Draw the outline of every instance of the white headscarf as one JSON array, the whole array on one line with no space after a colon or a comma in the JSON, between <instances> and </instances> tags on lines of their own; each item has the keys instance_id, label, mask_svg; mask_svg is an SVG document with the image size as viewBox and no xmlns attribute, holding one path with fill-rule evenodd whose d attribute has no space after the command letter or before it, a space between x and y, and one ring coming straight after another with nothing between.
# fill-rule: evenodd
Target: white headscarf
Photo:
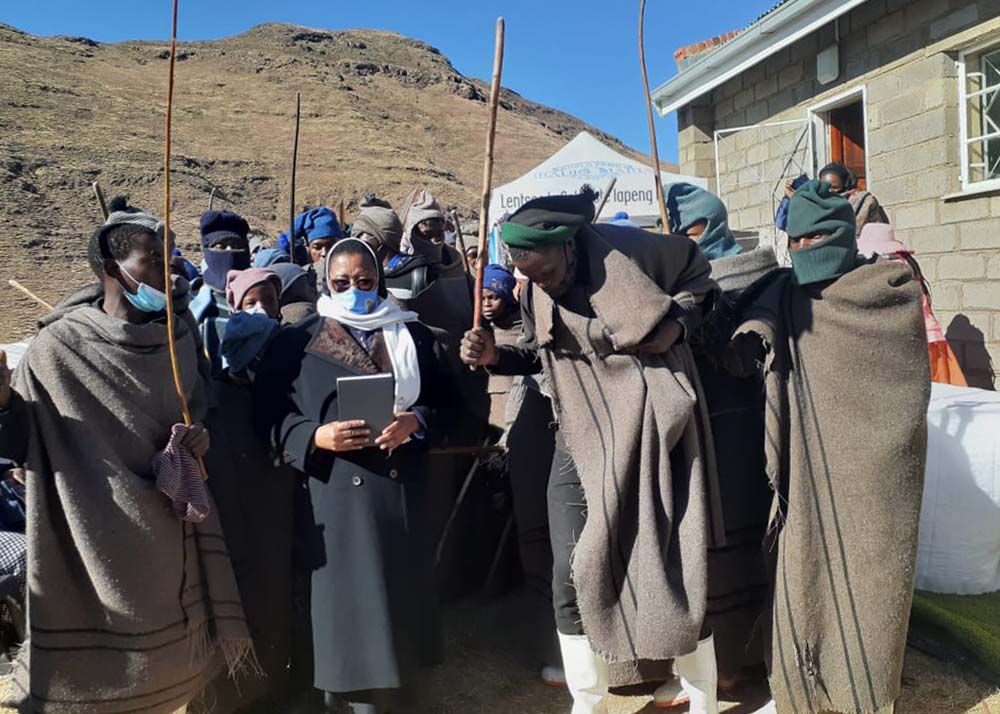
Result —
<instances>
[{"instance_id":1,"label":"white headscarf","mask_svg":"<svg viewBox=\"0 0 1000 714\"><path fill-rule=\"evenodd\" d=\"M321 316L334 320L343 325L366 332L382 329L395 379L395 411L406 411L419 399L421 388L420 370L415 343L405 323L419 321L416 313L402 310L396 303L380 296L380 301L370 313L358 314L348 310L328 295L322 295L317 304L317 311ZM378 271L379 262L373 250L364 241L354 238L339 240L338 245L348 241L354 241L363 246L371 256ZM332 250L327 259L329 275L329 262L333 255Z\"/></svg>"}]
</instances>

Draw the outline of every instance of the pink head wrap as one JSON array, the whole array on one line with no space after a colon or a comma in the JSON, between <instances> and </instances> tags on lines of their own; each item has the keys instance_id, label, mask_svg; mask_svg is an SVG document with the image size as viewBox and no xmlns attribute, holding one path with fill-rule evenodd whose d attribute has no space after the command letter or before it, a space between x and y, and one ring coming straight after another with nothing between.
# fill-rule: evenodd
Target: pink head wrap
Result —
<instances>
[{"instance_id":1,"label":"pink head wrap","mask_svg":"<svg viewBox=\"0 0 1000 714\"><path fill-rule=\"evenodd\" d=\"M245 294L253 287L269 281L274 285L279 296L281 292L281 279L276 273L268 269L260 268L250 268L242 271L230 270L227 275L226 284L226 296L227 302L233 311L240 311Z\"/></svg>"}]
</instances>

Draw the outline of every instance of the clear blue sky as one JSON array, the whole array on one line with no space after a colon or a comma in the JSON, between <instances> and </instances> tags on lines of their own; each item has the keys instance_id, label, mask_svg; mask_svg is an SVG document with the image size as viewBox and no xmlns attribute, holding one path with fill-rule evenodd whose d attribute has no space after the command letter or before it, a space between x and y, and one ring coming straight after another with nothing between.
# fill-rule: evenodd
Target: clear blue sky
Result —
<instances>
[{"instance_id":1,"label":"clear blue sky","mask_svg":"<svg viewBox=\"0 0 1000 714\"><path fill-rule=\"evenodd\" d=\"M236 34L263 22L286 22L327 29L373 28L391 30L427 41L447 55L462 74L488 79L491 73L495 17L503 15L507 22L507 47L503 84L528 98L568 112L616 136L642 152L650 149L637 49L638 0L325 0L180 0L179 36L183 40L205 40ZM157 39L169 36L170 0L36 0L32 2L5 0L0 8L0 21L38 35L80 35L107 42L129 39ZM652 88L675 73L674 49L744 26L774 4L776 0L648 0L646 14L647 60ZM656 119L661 158L676 161L676 118Z\"/></svg>"}]
</instances>

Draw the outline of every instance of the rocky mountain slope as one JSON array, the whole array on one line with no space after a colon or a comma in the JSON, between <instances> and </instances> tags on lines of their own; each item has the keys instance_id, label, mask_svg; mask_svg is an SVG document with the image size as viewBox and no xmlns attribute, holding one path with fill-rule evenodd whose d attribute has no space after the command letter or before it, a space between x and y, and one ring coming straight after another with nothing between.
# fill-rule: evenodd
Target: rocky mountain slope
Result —
<instances>
[{"instance_id":1,"label":"rocky mountain slope","mask_svg":"<svg viewBox=\"0 0 1000 714\"><path fill-rule=\"evenodd\" d=\"M173 130L172 215L181 248L197 246L197 220L217 188L216 206L237 209L257 228L274 236L287 222L295 92L303 94L297 196L298 206L347 202L349 214L365 191L374 191L398 204L415 184L425 184L470 220L478 208L488 86L460 74L440 52L426 43L388 32L369 30L327 31L271 23L227 39L180 44L177 64ZM0 342L29 334L39 308L6 287L9 277L20 280L53 303L90 278L84 255L84 237L100 219L89 185L99 179L107 196L128 193L134 203L162 213L162 164L168 43L140 41L106 44L79 37L40 38L0 24L0 249L4 258L0 278ZM497 185L521 175L585 129L622 151L637 155L612 138L570 116L532 102L505 89L498 124L495 177Z\"/></svg>"}]
</instances>

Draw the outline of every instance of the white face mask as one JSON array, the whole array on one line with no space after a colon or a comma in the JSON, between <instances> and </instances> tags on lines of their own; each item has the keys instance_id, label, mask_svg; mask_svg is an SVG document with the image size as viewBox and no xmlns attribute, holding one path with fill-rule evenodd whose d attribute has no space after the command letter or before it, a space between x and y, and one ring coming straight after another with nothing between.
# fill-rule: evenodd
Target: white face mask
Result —
<instances>
[{"instance_id":1,"label":"white face mask","mask_svg":"<svg viewBox=\"0 0 1000 714\"><path fill-rule=\"evenodd\" d=\"M248 314L259 314L266 315L266 312L264 308L261 303L255 303L253 307L242 311Z\"/></svg>"}]
</instances>

